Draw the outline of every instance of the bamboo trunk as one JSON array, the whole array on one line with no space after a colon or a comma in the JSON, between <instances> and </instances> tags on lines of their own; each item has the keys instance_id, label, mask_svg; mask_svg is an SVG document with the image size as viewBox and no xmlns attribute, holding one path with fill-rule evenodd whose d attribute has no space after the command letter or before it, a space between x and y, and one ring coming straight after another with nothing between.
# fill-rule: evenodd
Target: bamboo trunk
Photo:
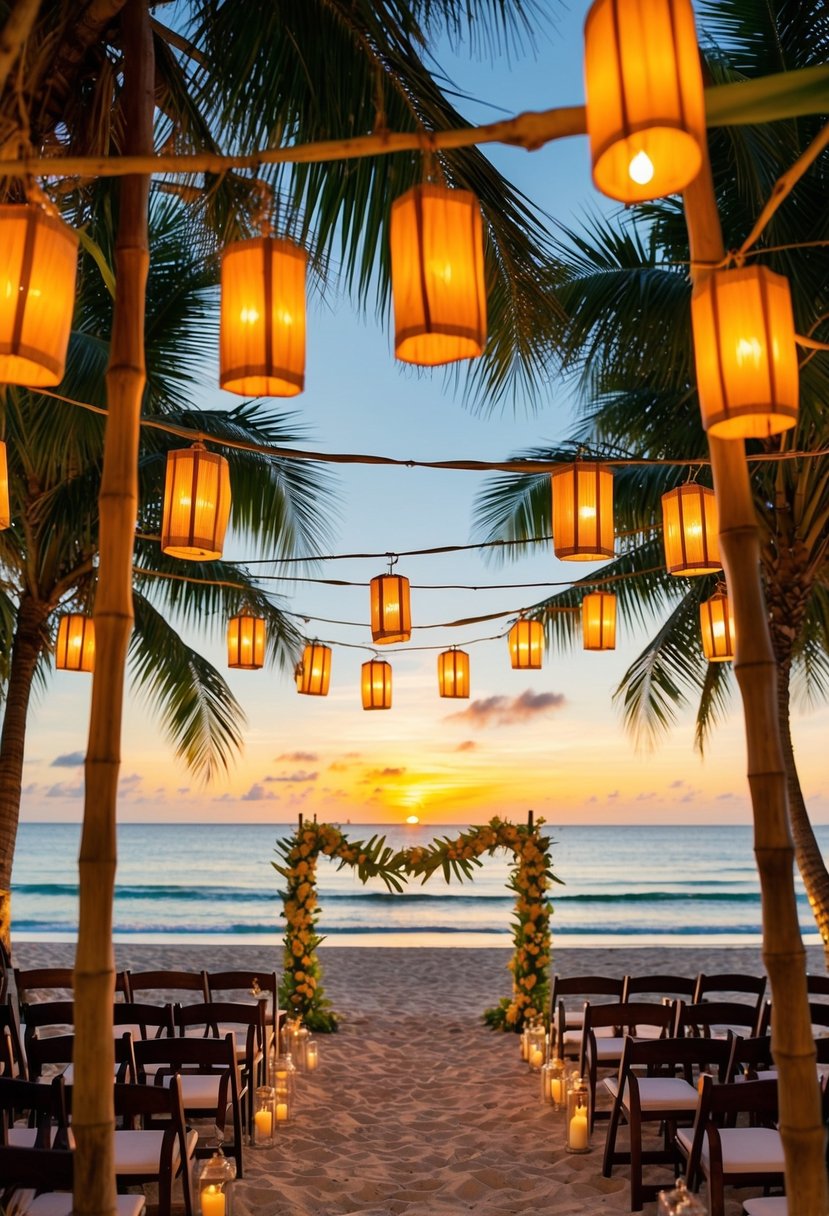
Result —
<instances>
[{"instance_id":1,"label":"bamboo trunk","mask_svg":"<svg viewBox=\"0 0 829 1216\"><path fill-rule=\"evenodd\" d=\"M735 671L743 700L747 742L748 774L754 821L754 845L761 885L763 916L763 957L771 984L773 1053L779 1076L781 1135L785 1154L788 1209L799 1216L825 1216L829 1209L821 1106L805 976L805 952L798 923L794 883L794 851L789 827L786 781L777 708L777 675L760 575L760 544L743 442L708 439L720 520L720 544L735 624L736 646ZM707 153L700 174L684 194L694 280L700 282L725 255Z\"/></svg>"},{"instance_id":2,"label":"bamboo trunk","mask_svg":"<svg viewBox=\"0 0 829 1216\"><path fill-rule=\"evenodd\" d=\"M39 655L44 643L44 627L48 614L48 608L34 600L30 593L24 593L20 599L11 658L0 745L0 941L10 952L11 900L11 877L19 817L27 717L33 679Z\"/></svg>"},{"instance_id":3,"label":"bamboo trunk","mask_svg":"<svg viewBox=\"0 0 829 1216\"><path fill-rule=\"evenodd\" d=\"M73 1211L86 1216L109 1216L116 1211L113 1154L113 1034L114 964L112 944L112 911L116 858L116 800L120 761L121 718L126 659L133 618L131 577L135 521L137 513L139 418L145 381L144 334L145 291L149 262L148 217L149 177L126 177L120 191L119 222L115 259L116 291L110 360L107 372L108 417L100 498L100 556L95 608L96 656L87 757L84 820L80 858L80 915L75 978L75 1079L73 1095L73 1125L76 1142ZM147 0L127 0L121 22L124 69L123 102L127 148L138 155L152 149L153 91L153 52Z\"/></svg>"}]
</instances>

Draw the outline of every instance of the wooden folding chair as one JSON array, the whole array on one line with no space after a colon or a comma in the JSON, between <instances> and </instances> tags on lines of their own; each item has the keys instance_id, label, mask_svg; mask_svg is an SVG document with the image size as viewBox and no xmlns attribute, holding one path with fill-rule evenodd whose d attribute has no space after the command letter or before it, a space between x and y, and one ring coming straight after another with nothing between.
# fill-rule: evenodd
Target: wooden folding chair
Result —
<instances>
[{"instance_id":1,"label":"wooden folding chair","mask_svg":"<svg viewBox=\"0 0 829 1216\"><path fill-rule=\"evenodd\" d=\"M704 1001L680 1006L678 1032L682 1036L698 1036L726 1038L729 1031L746 1036L754 1037L758 1034L759 1026L762 1016L762 1005L749 1005L734 1001Z\"/></svg>"},{"instance_id":2,"label":"wooden folding chair","mask_svg":"<svg viewBox=\"0 0 829 1216\"><path fill-rule=\"evenodd\" d=\"M741 1003L753 1005L758 1025L766 990L767 980L765 975L756 975L745 973L720 973L712 974L700 973L697 978L696 989L691 1003L699 1003L713 999L720 1001L737 999ZM746 996L754 999L750 1001L743 1001Z\"/></svg>"},{"instance_id":3,"label":"wooden folding chair","mask_svg":"<svg viewBox=\"0 0 829 1216\"><path fill-rule=\"evenodd\" d=\"M9 1210L25 1202L25 1216L72 1216L73 1201L72 1197L74 1154L68 1150L0 1147L0 1203L7 1201ZM144 1216L145 1202L143 1195L116 1195L116 1216ZM7 1188L4 1194L2 1186Z\"/></svg>"},{"instance_id":4,"label":"wooden folding chair","mask_svg":"<svg viewBox=\"0 0 829 1216\"><path fill-rule=\"evenodd\" d=\"M157 1004L180 1003L182 994L192 994L189 999L197 1004L207 1001L208 997L205 971L193 972L161 969L142 972L125 972L127 987L127 999L132 1002L142 1000L141 994L154 993L156 999L149 1001Z\"/></svg>"},{"instance_id":5,"label":"wooden folding chair","mask_svg":"<svg viewBox=\"0 0 829 1216\"><path fill-rule=\"evenodd\" d=\"M613 1005L585 1005L584 1012L582 1059L582 1073L586 1076L590 1094L591 1129L597 1118L607 1118L611 1114L608 1110L596 1111L597 1081L599 1069L616 1069L620 1067L626 1035L636 1036L642 1029L645 1038L652 1039L659 1036L668 1037L673 1034L677 1015L676 1006L641 1002L626 1002ZM610 1035L599 1033L610 1029Z\"/></svg>"},{"instance_id":6,"label":"wooden folding chair","mask_svg":"<svg viewBox=\"0 0 829 1216\"><path fill-rule=\"evenodd\" d=\"M68 1147L68 1121L65 1088L62 1076L58 1076L48 1085L16 1078L0 1077L0 1143L6 1147L35 1148Z\"/></svg>"},{"instance_id":7,"label":"wooden folding chair","mask_svg":"<svg viewBox=\"0 0 829 1216\"><path fill-rule=\"evenodd\" d=\"M185 1216L194 1216L193 1156L198 1138L198 1134L185 1128L180 1078L176 1075L171 1077L167 1086L131 1085L115 1084L114 1097L116 1121L121 1121L114 1134L115 1177L121 1185L141 1185L154 1181L158 1184L158 1216L171 1216L173 1183L177 1177L181 1177Z\"/></svg>"},{"instance_id":8,"label":"wooden folding chair","mask_svg":"<svg viewBox=\"0 0 829 1216\"><path fill-rule=\"evenodd\" d=\"M220 999L231 999L236 1003L254 1004L260 1000L264 1005L266 1029L265 1052L270 1053L271 1049L277 1042L280 1025L284 1018L284 1014L279 1007L279 982L276 972L265 973L255 970L235 970L220 972L207 972L206 977L209 1001L215 1001L220 994L224 994ZM259 995L255 995L255 989L259 989Z\"/></svg>"},{"instance_id":9,"label":"wooden folding chair","mask_svg":"<svg viewBox=\"0 0 829 1216\"><path fill-rule=\"evenodd\" d=\"M585 1002L595 997L607 997L612 1004L622 1001L624 990L624 978L596 975L577 977L565 977L555 974L551 986L549 1019L551 1027L556 1026L559 1056L563 1059L581 1057L583 1030L583 1011Z\"/></svg>"}]
</instances>

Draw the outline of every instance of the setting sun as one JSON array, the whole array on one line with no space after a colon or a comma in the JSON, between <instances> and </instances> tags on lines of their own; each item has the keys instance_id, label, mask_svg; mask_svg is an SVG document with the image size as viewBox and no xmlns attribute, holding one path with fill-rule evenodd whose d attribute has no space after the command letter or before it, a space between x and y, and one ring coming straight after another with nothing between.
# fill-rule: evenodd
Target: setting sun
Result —
<instances>
[{"instance_id":1,"label":"setting sun","mask_svg":"<svg viewBox=\"0 0 829 1216\"><path fill-rule=\"evenodd\" d=\"M420 821L418 816L414 814L407 816L405 823L412 825L417 825Z\"/></svg>"}]
</instances>

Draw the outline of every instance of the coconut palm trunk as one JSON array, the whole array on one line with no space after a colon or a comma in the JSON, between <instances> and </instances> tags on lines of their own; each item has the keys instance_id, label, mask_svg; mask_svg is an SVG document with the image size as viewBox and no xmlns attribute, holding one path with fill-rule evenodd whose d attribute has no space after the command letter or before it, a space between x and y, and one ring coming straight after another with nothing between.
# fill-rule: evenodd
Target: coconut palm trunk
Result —
<instances>
[{"instance_id":1,"label":"coconut palm trunk","mask_svg":"<svg viewBox=\"0 0 829 1216\"><path fill-rule=\"evenodd\" d=\"M754 822L754 845L760 879L763 911L763 957L770 981L773 1006L773 1053L779 1076L780 1130L785 1156L786 1191L790 1211L802 1216L824 1216L829 1208L820 1099L805 974L805 952L799 927L794 886L794 851L788 818L786 774L778 714L777 673L760 573L760 543L743 442L708 438L719 511L721 552L734 614L736 641L735 672L743 700L748 760L748 774ZM700 174L683 195L694 279L699 283L725 255L707 151Z\"/></svg>"},{"instance_id":2,"label":"coconut palm trunk","mask_svg":"<svg viewBox=\"0 0 829 1216\"><path fill-rule=\"evenodd\" d=\"M113 1157L113 1033L114 963L112 943L112 914L116 860L116 801L120 762L121 721L126 658L133 619L132 598L133 535L137 514L139 418L145 379L144 344L145 289L149 263L148 228L149 177L125 176L120 189L118 233L116 247L116 294L110 360L107 372L108 416L100 497L100 557L95 610L96 656L87 757L84 817L79 869L80 910L75 979L75 1078L73 1100L75 1144L74 1212L90 1216L114 1213L116 1196ZM127 0L122 17L124 64L123 108L127 155L152 151L153 89L153 51L147 0Z\"/></svg>"},{"instance_id":3,"label":"coconut palm trunk","mask_svg":"<svg viewBox=\"0 0 829 1216\"><path fill-rule=\"evenodd\" d=\"M11 899L11 871L17 832L24 757L26 723L33 679L44 638L44 629L49 610L47 605L42 605L30 594L24 593L19 602L15 638L11 658L2 731L0 735L0 941L10 951Z\"/></svg>"}]
</instances>

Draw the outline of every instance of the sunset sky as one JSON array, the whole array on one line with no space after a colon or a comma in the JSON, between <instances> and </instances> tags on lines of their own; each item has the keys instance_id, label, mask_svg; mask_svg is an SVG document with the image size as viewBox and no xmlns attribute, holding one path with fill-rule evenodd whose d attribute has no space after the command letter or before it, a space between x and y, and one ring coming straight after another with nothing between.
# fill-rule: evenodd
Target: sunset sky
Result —
<instances>
[{"instance_id":1,"label":"sunset sky","mask_svg":"<svg viewBox=\"0 0 829 1216\"><path fill-rule=\"evenodd\" d=\"M704 761L693 751L693 718L685 716L655 752L637 754L611 702L611 692L643 641L622 632L615 654L548 654L541 672L512 672L504 639L471 644L472 696L468 702L442 700L437 696L436 653L411 651L393 656L394 704L390 712L364 713L359 704L359 667L370 653L336 646L336 642L369 645L367 589L284 584L285 606L307 616L366 623L355 627L311 621L305 631L335 643L331 692L327 699L298 696L290 676L269 671L230 673L230 682L249 715L244 752L227 776L205 790L193 782L141 702L131 698L126 711L119 816L124 820L286 822L300 811L333 821L399 822L414 814L424 823L479 822L497 814L522 818L530 806L550 822L748 822L742 719L735 691L730 720L718 730ZM293 404L309 432L308 445L324 450L377 453L408 459L451 458L501 459L523 447L567 437L573 405L567 385L550 384L539 412L466 409L438 374L420 376L393 363L389 325L357 316L352 305L332 292L310 308L307 391ZM485 474L357 467L335 473L341 501L332 551L388 552L470 542L473 504ZM458 103L476 121L583 100L580 33L587 0L577 0L540 42L536 59L494 66L439 53L438 60L456 85L490 104ZM24 820L80 819L90 679L60 672L31 710L22 816ZM569 226L591 209L608 209L590 185L586 140L576 140L534 152L500 148L487 153L542 209ZM499 566L477 552L401 560L396 570L417 583L489 584L568 580L584 573L545 550L531 559ZM512 615L544 596L543 588L485 591L412 591L413 624L431 624L503 610ZM829 822L829 708L795 713L794 732L802 783L814 822ZM412 645L460 645L504 631L507 617L482 625L415 632ZM379 560L323 563L320 575L365 582L387 567ZM224 669L223 621L200 636L211 658ZM231 537L224 556L241 560L256 556ZM207 400L232 406L238 400L215 389Z\"/></svg>"}]
</instances>

